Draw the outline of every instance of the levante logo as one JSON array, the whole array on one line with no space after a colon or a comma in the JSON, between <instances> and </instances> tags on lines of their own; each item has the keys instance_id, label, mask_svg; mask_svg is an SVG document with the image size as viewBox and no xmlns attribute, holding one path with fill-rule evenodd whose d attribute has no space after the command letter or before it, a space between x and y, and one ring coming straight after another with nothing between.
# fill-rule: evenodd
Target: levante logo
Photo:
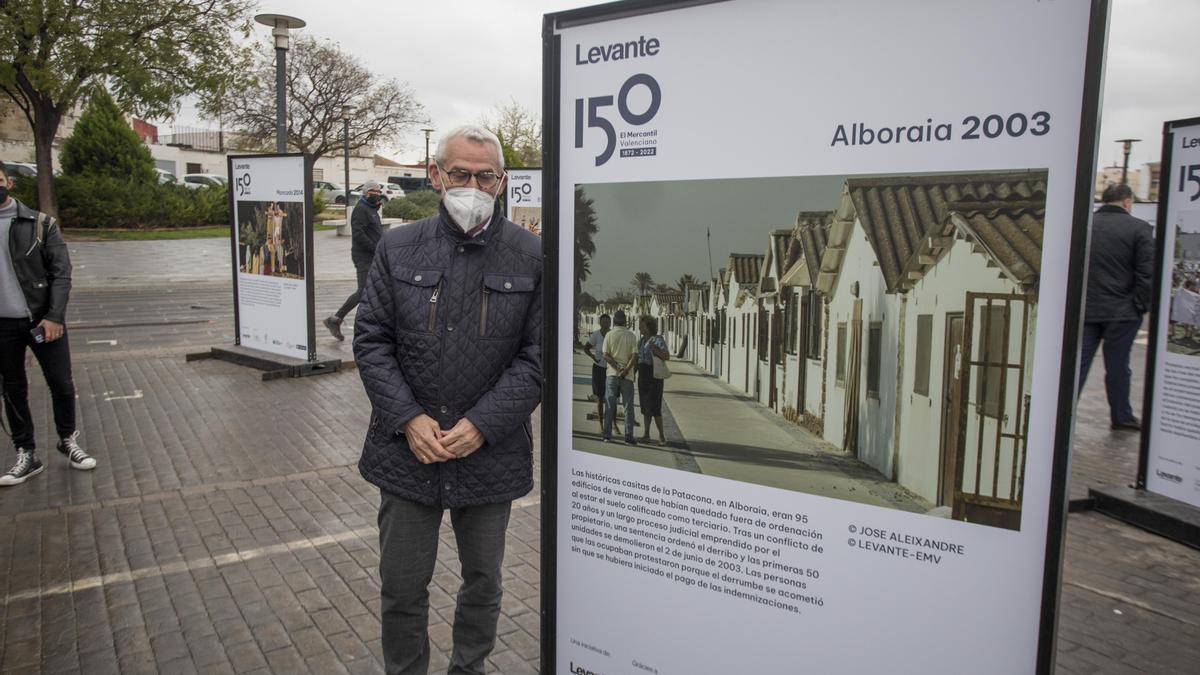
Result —
<instances>
[{"instance_id":1,"label":"levante logo","mask_svg":"<svg viewBox=\"0 0 1200 675\"><path fill-rule=\"evenodd\" d=\"M252 180L249 172L250 164L234 164L234 170L245 170L246 172L236 177L235 184L236 194L239 196L245 196L249 194Z\"/></svg>"},{"instance_id":2,"label":"levante logo","mask_svg":"<svg viewBox=\"0 0 1200 675\"><path fill-rule=\"evenodd\" d=\"M584 148L585 129L597 128L603 132L605 140L603 148L595 157L595 166L601 166L609 161L620 143L620 157L648 157L657 155L658 129L621 129L619 134L609 111L603 109L615 105L620 120L630 127L644 127L654 119L662 103L662 90L657 80L650 74L643 72L632 75L626 79L615 96L608 94L575 99L575 148ZM576 65L582 66L658 56L661 49L660 40L642 35L637 40L587 47L577 43L575 53Z\"/></svg>"},{"instance_id":3,"label":"levante logo","mask_svg":"<svg viewBox=\"0 0 1200 675\"><path fill-rule=\"evenodd\" d=\"M599 672L590 670L582 666L577 666L571 661L569 665L570 669L569 672L575 675L601 675Z\"/></svg>"},{"instance_id":4,"label":"levante logo","mask_svg":"<svg viewBox=\"0 0 1200 675\"><path fill-rule=\"evenodd\" d=\"M1179 484L1181 484L1183 481L1182 477L1176 474L1172 474L1161 470L1156 468L1156 474L1159 478Z\"/></svg>"}]
</instances>

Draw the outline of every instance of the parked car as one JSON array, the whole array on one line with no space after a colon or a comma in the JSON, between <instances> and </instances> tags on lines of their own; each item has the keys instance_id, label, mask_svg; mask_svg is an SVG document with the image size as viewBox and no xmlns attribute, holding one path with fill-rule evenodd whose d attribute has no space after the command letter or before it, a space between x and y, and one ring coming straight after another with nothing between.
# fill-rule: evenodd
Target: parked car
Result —
<instances>
[{"instance_id":1,"label":"parked car","mask_svg":"<svg viewBox=\"0 0 1200 675\"><path fill-rule=\"evenodd\" d=\"M31 163L1 160L6 167L11 178L24 177L36 178L37 174L37 165Z\"/></svg>"},{"instance_id":2,"label":"parked car","mask_svg":"<svg viewBox=\"0 0 1200 675\"><path fill-rule=\"evenodd\" d=\"M178 180L174 174L161 168L155 168L158 175L158 182L161 184L177 184Z\"/></svg>"},{"instance_id":3,"label":"parked car","mask_svg":"<svg viewBox=\"0 0 1200 675\"><path fill-rule=\"evenodd\" d=\"M390 199L406 197L404 190L397 185L390 183L381 183L382 202L386 203ZM350 194L352 201L355 202L361 197L362 191L362 184L352 190Z\"/></svg>"},{"instance_id":4,"label":"parked car","mask_svg":"<svg viewBox=\"0 0 1200 675\"><path fill-rule=\"evenodd\" d=\"M183 175L182 184L186 187L196 189L204 187L224 187L227 183L227 179L224 175L201 173L191 173Z\"/></svg>"},{"instance_id":5,"label":"parked car","mask_svg":"<svg viewBox=\"0 0 1200 675\"><path fill-rule=\"evenodd\" d=\"M315 191L323 191L326 202L340 205L345 203L346 199L344 187L328 181L318 180L313 180L313 187Z\"/></svg>"},{"instance_id":6,"label":"parked car","mask_svg":"<svg viewBox=\"0 0 1200 675\"><path fill-rule=\"evenodd\" d=\"M403 176L388 176L388 182L397 185L407 193L417 192L423 190L432 190L432 185L429 179L425 177Z\"/></svg>"}]
</instances>

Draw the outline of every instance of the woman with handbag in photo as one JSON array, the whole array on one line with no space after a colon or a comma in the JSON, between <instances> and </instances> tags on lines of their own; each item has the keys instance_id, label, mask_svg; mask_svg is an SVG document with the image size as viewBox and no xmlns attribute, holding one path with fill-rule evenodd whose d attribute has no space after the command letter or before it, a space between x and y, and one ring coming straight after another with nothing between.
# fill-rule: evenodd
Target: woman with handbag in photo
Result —
<instances>
[{"instance_id":1,"label":"woman with handbag in photo","mask_svg":"<svg viewBox=\"0 0 1200 675\"><path fill-rule=\"evenodd\" d=\"M671 358L665 341L658 333L658 320L653 317L644 315L639 318L638 369L638 391L641 411L644 419L642 442L650 442L650 425L652 418L657 428L659 439L658 445L665 446L666 442L663 426L662 405L664 380L671 375L666 363Z\"/></svg>"}]
</instances>

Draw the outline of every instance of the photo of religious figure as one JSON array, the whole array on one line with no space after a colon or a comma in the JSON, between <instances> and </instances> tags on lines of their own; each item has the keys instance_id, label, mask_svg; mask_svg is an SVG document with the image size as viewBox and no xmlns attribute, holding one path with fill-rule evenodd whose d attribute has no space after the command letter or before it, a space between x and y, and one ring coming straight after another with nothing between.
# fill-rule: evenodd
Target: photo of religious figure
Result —
<instances>
[{"instance_id":1,"label":"photo of religious figure","mask_svg":"<svg viewBox=\"0 0 1200 675\"><path fill-rule=\"evenodd\" d=\"M575 251L572 440L576 451L993 527L1020 529L1048 171L1014 171L741 179L576 185L574 209Z\"/></svg>"},{"instance_id":2,"label":"photo of religious figure","mask_svg":"<svg viewBox=\"0 0 1200 675\"><path fill-rule=\"evenodd\" d=\"M518 206L512 208L513 214L513 221L531 232L540 236L541 234L542 207L522 207Z\"/></svg>"},{"instance_id":3,"label":"photo of religious figure","mask_svg":"<svg viewBox=\"0 0 1200 675\"><path fill-rule=\"evenodd\" d=\"M238 268L241 273L296 279L304 279L305 269L304 205L300 202L242 201L237 203Z\"/></svg>"}]
</instances>

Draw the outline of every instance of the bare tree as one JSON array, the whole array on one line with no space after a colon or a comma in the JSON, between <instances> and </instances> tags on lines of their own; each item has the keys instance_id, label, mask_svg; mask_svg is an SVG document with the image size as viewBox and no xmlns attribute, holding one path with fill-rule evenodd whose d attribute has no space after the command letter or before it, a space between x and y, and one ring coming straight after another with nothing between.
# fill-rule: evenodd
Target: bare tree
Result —
<instances>
[{"instance_id":1,"label":"bare tree","mask_svg":"<svg viewBox=\"0 0 1200 675\"><path fill-rule=\"evenodd\" d=\"M294 38L288 57L286 75L288 94L287 126L289 145L316 158L340 151L343 146L342 106L351 105L349 144L352 150L394 144L401 134L428 120L422 106L408 86L393 79L375 80L370 70L355 57L343 51L334 43L307 36ZM219 112L251 143L265 148L273 146L276 130L274 56L261 55L255 85L231 95L232 105L223 105L221 111L210 105L207 112Z\"/></svg>"},{"instance_id":2,"label":"bare tree","mask_svg":"<svg viewBox=\"0 0 1200 675\"><path fill-rule=\"evenodd\" d=\"M53 141L65 116L79 108L99 85L109 90L121 111L152 117L168 117L176 113L179 100L186 95L211 96L227 87L236 88L250 55L237 38L249 36L251 0L115 0L108 2L49 0L41 2L0 2L0 93L10 98L28 123L34 137L40 211L57 214L57 201L52 180Z\"/></svg>"},{"instance_id":3,"label":"bare tree","mask_svg":"<svg viewBox=\"0 0 1200 675\"><path fill-rule=\"evenodd\" d=\"M481 119L481 125L493 132L500 138L504 149L506 165L530 167L542 166L542 124L535 115L524 108L513 98L508 104L496 105L492 112Z\"/></svg>"}]
</instances>

